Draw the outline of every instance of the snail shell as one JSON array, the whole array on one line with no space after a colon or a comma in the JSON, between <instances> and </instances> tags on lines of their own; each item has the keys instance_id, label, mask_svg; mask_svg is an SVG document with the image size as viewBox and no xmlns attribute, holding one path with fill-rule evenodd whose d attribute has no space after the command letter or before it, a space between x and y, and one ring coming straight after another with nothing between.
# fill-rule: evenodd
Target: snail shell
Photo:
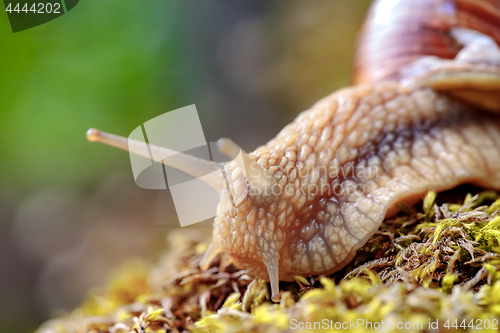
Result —
<instances>
[{"instance_id":1,"label":"snail shell","mask_svg":"<svg viewBox=\"0 0 500 333\"><path fill-rule=\"evenodd\" d=\"M357 46L352 84L371 83L389 79L398 79L398 74L402 68L423 56L435 56L441 59L454 59L463 46L450 34L450 28L459 27L474 30L491 37L496 43L500 45L500 1L496 0L420 0L416 1L402 0L397 1L379 0L373 4L365 21Z\"/></svg>"},{"instance_id":2,"label":"snail shell","mask_svg":"<svg viewBox=\"0 0 500 333\"><path fill-rule=\"evenodd\" d=\"M224 167L228 186L221 191L221 202L214 223L213 242L204 264L219 250L230 254L238 266L246 268L257 277L270 280L273 300L279 299L278 280L293 280L295 275L311 275L330 274L345 266L378 228L385 217L396 212L396 202L412 203L429 190L443 191L467 182L500 190L500 119L492 114L477 113L478 108L446 96L458 92L455 96L481 107L500 112L500 51L495 41L500 41L500 1L429 1L402 1L381 0L375 3L364 26L356 62L354 83L368 83L339 91L321 100L286 127L271 141L250 154L259 165L274 175L279 191L266 197L251 195L252 186L243 174L241 164L233 162Z\"/></svg>"},{"instance_id":3,"label":"snail shell","mask_svg":"<svg viewBox=\"0 0 500 333\"><path fill-rule=\"evenodd\" d=\"M354 82L359 85L344 89L324 98L302 113L267 144L247 155L229 140L219 141L219 148L234 160L225 165L222 173L207 181L220 192L220 202L214 222L213 241L202 262L202 267L208 267L212 258L220 251L228 253L239 267L247 269L253 276L271 281L272 300L280 299L278 281L293 280L296 275L311 275L330 274L344 267L379 227L384 218L397 212L397 202L413 203L429 190L442 191L467 182L500 190L500 117L483 110L500 111L500 51L497 44L500 40L500 1L478 0L380 0L375 3L364 26L356 59ZM91 129L88 135L90 140L99 141L140 153L149 150L139 144ZM212 163L177 154L167 162L194 175L201 174L194 165L212 168ZM175 154L170 151L165 151L166 156ZM155 151L163 148L150 146Z\"/></svg>"}]
</instances>

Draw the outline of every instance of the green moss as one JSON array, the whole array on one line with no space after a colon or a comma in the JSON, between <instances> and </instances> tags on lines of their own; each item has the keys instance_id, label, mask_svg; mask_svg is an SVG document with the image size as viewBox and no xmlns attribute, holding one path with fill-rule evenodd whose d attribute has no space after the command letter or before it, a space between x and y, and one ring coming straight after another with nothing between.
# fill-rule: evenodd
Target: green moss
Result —
<instances>
[{"instance_id":1,"label":"green moss","mask_svg":"<svg viewBox=\"0 0 500 333\"><path fill-rule=\"evenodd\" d=\"M335 325L343 331L370 331L382 322L393 325L400 323L412 326L409 331L428 331L431 323L439 323L439 331L447 331L446 322L451 330L456 319L458 328L465 322L465 331L471 330L470 321L500 319L500 200L496 192L484 192L477 195L466 195L462 202L430 192L418 206L410 207L400 204L401 214L386 220L348 266L331 276L297 277L294 283L281 283L282 296L279 304L270 303L268 282L252 279L246 272L235 267L227 255L220 256L206 272L198 268L199 261L206 248L206 240L196 235L180 232L170 235L171 248L162 258L157 266L149 271L139 264L127 265L119 271L105 290L92 293L88 300L69 317L48 322L38 332L115 332L180 332L187 330L199 332L284 332L304 326L306 331L322 331L326 328L335 330Z\"/></svg>"}]
</instances>

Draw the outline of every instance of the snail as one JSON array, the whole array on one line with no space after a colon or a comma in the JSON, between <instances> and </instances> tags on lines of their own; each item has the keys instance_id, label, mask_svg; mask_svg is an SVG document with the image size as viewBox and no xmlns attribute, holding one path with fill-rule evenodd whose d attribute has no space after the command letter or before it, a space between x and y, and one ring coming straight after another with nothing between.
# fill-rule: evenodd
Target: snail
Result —
<instances>
[{"instance_id":1,"label":"snail","mask_svg":"<svg viewBox=\"0 0 500 333\"><path fill-rule=\"evenodd\" d=\"M219 168L215 163L149 145L154 157L176 155L162 162L198 177L206 175L207 167L218 171L202 178L220 193L220 201L214 221L213 240L200 265L206 268L217 254L223 251L230 255L238 267L246 269L254 276L270 281L273 301L280 300L279 281L292 281L296 275L306 276L328 274L338 271L352 260L358 250L376 231L385 218L398 212L398 202L415 203L429 190L444 191L465 183L472 183L485 188L500 189L500 43L500 0L495 0L381 0L374 3L365 22L359 42L352 86L335 92L319 101L289 124L272 140L248 154L229 139L220 139L217 144L220 151L232 160ZM98 141L144 155L144 144L92 129L86 134L89 141Z\"/></svg>"}]
</instances>

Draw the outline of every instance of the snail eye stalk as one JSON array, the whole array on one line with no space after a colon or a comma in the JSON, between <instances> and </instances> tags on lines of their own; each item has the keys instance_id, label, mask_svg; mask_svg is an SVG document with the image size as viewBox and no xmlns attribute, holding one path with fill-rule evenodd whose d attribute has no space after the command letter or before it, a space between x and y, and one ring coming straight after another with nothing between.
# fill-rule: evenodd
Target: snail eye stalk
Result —
<instances>
[{"instance_id":1,"label":"snail eye stalk","mask_svg":"<svg viewBox=\"0 0 500 333\"><path fill-rule=\"evenodd\" d=\"M180 170L192 176L199 178L218 191L222 188L223 178L218 165L216 163L174 151L167 148L159 147L154 145L104 132L92 128L88 130L86 136L88 141L102 143L131 152L149 159L150 157L149 152L150 150L153 156L167 156L168 158L162 159L161 163ZM207 175L207 170L218 170L218 172L214 172Z\"/></svg>"}]
</instances>

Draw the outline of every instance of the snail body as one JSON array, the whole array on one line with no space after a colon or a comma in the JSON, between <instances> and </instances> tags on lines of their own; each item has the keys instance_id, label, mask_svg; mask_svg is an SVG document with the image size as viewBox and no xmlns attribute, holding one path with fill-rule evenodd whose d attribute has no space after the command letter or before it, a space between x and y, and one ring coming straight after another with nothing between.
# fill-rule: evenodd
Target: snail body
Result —
<instances>
[{"instance_id":1,"label":"snail body","mask_svg":"<svg viewBox=\"0 0 500 333\"><path fill-rule=\"evenodd\" d=\"M396 203L403 201L411 204L423 196L428 190L443 191L464 183L473 183L484 187L500 189L500 120L494 115L485 113L478 116L471 107L439 94L430 88L410 89L397 83L382 83L372 86L360 86L340 91L322 100L288 126L266 145L249 154L260 164L271 171L278 180L280 191L263 199L249 195L245 187L240 184L246 181L236 162L226 165L229 187L222 190L221 201L214 223L214 245L233 257L238 265L247 269L256 276L267 280L269 275L275 292L278 279L272 280L278 273L279 280L290 281L297 275L304 276L330 274L342 268L353 258L356 252L376 231L385 217L396 212Z\"/></svg>"},{"instance_id":2,"label":"snail body","mask_svg":"<svg viewBox=\"0 0 500 333\"><path fill-rule=\"evenodd\" d=\"M220 150L232 158L210 182L220 192L220 202L214 222L213 241L202 263L206 268L215 254L221 251L228 253L239 268L245 268L256 277L271 281L272 300L279 300L279 281L290 281L297 275L307 276L333 273L351 261L357 251L377 230L384 218L397 212L396 204L402 201L412 204L430 190L441 191L450 189L464 183L470 183L489 188L500 189L500 117L495 113L500 111L500 51L494 39L478 31L455 29L458 5L470 3L464 0L448 1L426 1L420 5L455 10L440 33L461 46L440 57L438 53L413 52L410 61L395 62L396 69L384 70L382 74L371 75L369 69L374 64L358 62L359 84L339 91L319 101L310 109L302 113L273 139L250 154L245 153L229 140L219 141ZM130 143L93 130L88 136L92 140L103 141L122 148L134 150ZM175 166L192 173L193 158L187 158ZM417 2L381 0L376 6L407 4ZM499 1L485 0L483 8L500 8ZM371 20L377 11L372 9ZM478 23L472 28L485 26ZM435 6L444 3L449 7Z\"/></svg>"}]
</instances>

